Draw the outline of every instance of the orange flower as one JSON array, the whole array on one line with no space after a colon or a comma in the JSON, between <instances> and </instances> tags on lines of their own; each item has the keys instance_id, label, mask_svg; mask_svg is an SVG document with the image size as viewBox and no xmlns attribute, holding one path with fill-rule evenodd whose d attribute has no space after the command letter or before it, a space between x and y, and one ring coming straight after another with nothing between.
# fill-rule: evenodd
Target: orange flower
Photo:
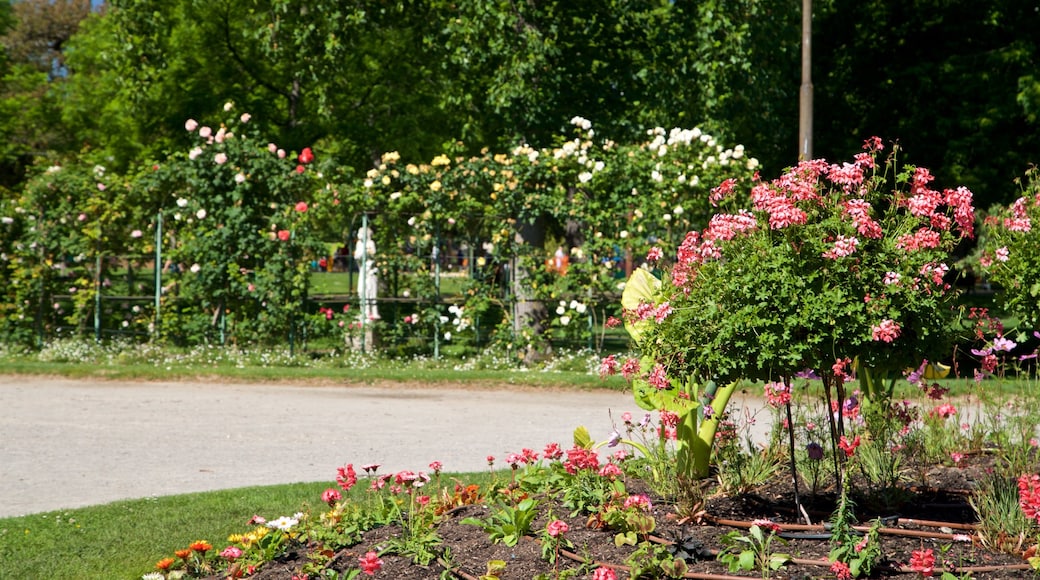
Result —
<instances>
[{"instance_id":1,"label":"orange flower","mask_svg":"<svg viewBox=\"0 0 1040 580\"><path fill-rule=\"evenodd\" d=\"M190 555L191 555L192 551L191 549L183 549L175 551L175 555L179 558L184 559L182 560L187 560Z\"/></svg>"},{"instance_id":2,"label":"orange flower","mask_svg":"<svg viewBox=\"0 0 1040 580\"><path fill-rule=\"evenodd\" d=\"M212 545L204 540L199 540L192 543L189 547L193 550L200 553L204 553L212 549Z\"/></svg>"},{"instance_id":3,"label":"orange flower","mask_svg":"<svg viewBox=\"0 0 1040 580\"><path fill-rule=\"evenodd\" d=\"M174 558L164 558L157 562L155 566L158 570L166 571L170 568L175 561Z\"/></svg>"}]
</instances>

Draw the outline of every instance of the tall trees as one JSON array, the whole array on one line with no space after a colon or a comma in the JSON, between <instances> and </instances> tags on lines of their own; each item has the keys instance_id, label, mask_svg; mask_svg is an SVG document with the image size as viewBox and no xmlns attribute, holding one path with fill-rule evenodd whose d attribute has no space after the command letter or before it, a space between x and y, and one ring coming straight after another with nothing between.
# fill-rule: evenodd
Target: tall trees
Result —
<instances>
[{"instance_id":1,"label":"tall trees","mask_svg":"<svg viewBox=\"0 0 1040 580\"><path fill-rule=\"evenodd\" d=\"M980 206L1009 197L1013 191L1012 180L1040 157L1040 134L1022 106L1029 104L1030 79L1035 79L1040 61L1040 15L1033 1L976 2L967 0L915 0L902 2L833 0L817 13L815 50L817 154L832 157L853 149L862 138L874 134L900 141L913 155L911 162L932 167L943 181L963 183L975 192Z\"/></svg>"},{"instance_id":2,"label":"tall trees","mask_svg":"<svg viewBox=\"0 0 1040 580\"><path fill-rule=\"evenodd\" d=\"M0 42L4 48L0 59L0 186L10 187L19 183L32 159L49 151L66 149L73 143L59 121L59 104L50 90L54 83L60 83L64 73L64 56L67 43L91 9L89 0L26 0L0 5Z\"/></svg>"}]
</instances>

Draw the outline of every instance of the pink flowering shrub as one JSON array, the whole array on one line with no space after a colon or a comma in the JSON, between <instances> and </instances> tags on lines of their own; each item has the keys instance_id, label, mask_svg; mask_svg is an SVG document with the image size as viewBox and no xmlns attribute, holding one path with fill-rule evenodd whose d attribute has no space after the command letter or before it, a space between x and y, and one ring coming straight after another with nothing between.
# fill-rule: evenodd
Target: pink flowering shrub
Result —
<instances>
[{"instance_id":1,"label":"pink flowering shrub","mask_svg":"<svg viewBox=\"0 0 1040 580\"><path fill-rule=\"evenodd\" d=\"M858 371L894 371L917 366L921 359L945 352L953 292L946 280L949 256L956 243L974 236L975 218L971 192L964 188L937 189L927 168L898 165L896 151L885 157L881 139L871 138L851 162L834 164L820 159L802 162L775 180L725 184L715 192L719 201L736 199L741 188L750 188L747 208L714 216L703 230L689 232L679 247L671 274L643 305L625 312L640 321L643 378L658 387L677 380L778 379L812 368L830 385L847 379L850 373L833 371L835 361L859 359ZM673 312L661 321L640 313L667 303ZM863 386L868 397L883 395L869 382Z\"/></svg>"},{"instance_id":2,"label":"pink flowering shrub","mask_svg":"<svg viewBox=\"0 0 1040 580\"><path fill-rule=\"evenodd\" d=\"M1040 329L1040 168L1033 167L1026 174L1022 184L1022 196L1006 208L992 211L983 224L985 235L979 261L985 276L1003 289L998 296L1007 310L1020 316L1027 329Z\"/></svg>"}]
</instances>

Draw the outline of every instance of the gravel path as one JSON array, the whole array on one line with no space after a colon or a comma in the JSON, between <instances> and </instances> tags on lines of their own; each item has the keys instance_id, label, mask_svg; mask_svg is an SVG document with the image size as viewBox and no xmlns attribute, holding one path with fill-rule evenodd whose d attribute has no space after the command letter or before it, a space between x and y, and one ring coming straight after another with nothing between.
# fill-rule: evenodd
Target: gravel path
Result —
<instances>
[{"instance_id":1,"label":"gravel path","mask_svg":"<svg viewBox=\"0 0 1040 580\"><path fill-rule=\"evenodd\" d=\"M312 386L93 381L0 375L0 517L104 503L122 499L301 481L333 481L337 467L345 463L382 463L384 472L404 469L425 470L432 460L442 461L446 471L478 471L486 468L486 455L503 457L526 446L539 450L553 440L569 447L574 426L587 425L594 438L605 438L611 430L610 412L639 411L629 394L604 391L591 392L441 388Z\"/></svg>"},{"instance_id":2,"label":"gravel path","mask_svg":"<svg viewBox=\"0 0 1040 580\"><path fill-rule=\"evenodd\" d=\"M425 470L431 461L441 461L446 471L469 472L487 469L486 457L493 454L501 467L505 455L528 447L540 451L549 441L570 447L574 427L585 425L594 439L604 440L623 411L643 416L629 393L597 391L390 386L303 386L299 385L99 381L0 375L0 518L129 499L248 486L311 481L332 481L340 464L381 463L382 471Z\"/></svg>"}]
</instances>

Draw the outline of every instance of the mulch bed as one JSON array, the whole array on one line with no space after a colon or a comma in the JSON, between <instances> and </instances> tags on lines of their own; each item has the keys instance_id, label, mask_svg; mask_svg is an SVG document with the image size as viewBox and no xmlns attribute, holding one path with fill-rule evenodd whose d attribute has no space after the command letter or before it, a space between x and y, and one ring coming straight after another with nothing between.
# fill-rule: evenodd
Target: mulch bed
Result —
<instances>
[{"instance_id":1,"label":"mulch bed","mask_svg":"<svg viewBox=\"0 0 1040 580\"><path fill-rule=\"evenodd\" d=\"M952 535L971 535L976 516L969 503L970 489L986 470L991 469L993 458L982 455L968 458L957 468L938 466L917 471L924 484L904 489L899 504L887 507L871 506L867 498L858 498L857 516L864 524L875 518L886 518L881 537L884 560L874 571L873 577L912 579L921 576L906 569L912 550L933 549L937 568L943 566L958 575L982 580L1020 578L1031 576L1021 555L995 552L974 541L955 541ZM782 524L805 524L796 516L789 475L785 473L755 492L736 496L718 496L708 499L696 519L679 520L674 506L660 500L654 503L653 513L657 524L652 536L662 543L683 546L689 554L701 550L703 559L689 559L687 578L760 577L759 572L732 573L711 555L724 547L718 539L724 534L763 517ZM402 580L440 580L448 564L454 577L469 580L486 575L488 562L499 559L507 564L497 577L501 580L529 580L543 573L554 578L554 567L542 559L540 541L525 536L514 548L491 542L481 527L460 523L466 517L487 518L492 508L480 504L457 507L437 527L447 558L423 568L400 556L382 555L383 567L375 577ZM614 567L619 579L630 578L625 562L635 549L632 545L615 546L613 531L587 528L587 516L569 517L563 508L552 509L554 517L568 522L566 537L574 546L559 558L559 568L577 570L576 579L592 579L592 563ZM774 542L773 551L790 554L795 560L772 578L834 578L825 561L832 547L823 530L783 530L787 545ZM336 566L346 570L357 567L357 558L400 532L392 525L369 531L361 543L336 555ZM303 551L298 551L265 566L252 577L259 579L290 579L306 560ZM808 498L802 489L804 505L815 525L827 521L835 506L835 493L823 493ZM549 501L544 499L534 530L544 529ZM629 491L638 494L641 481L629 482Z\"/></svg>"}]
</instances>

